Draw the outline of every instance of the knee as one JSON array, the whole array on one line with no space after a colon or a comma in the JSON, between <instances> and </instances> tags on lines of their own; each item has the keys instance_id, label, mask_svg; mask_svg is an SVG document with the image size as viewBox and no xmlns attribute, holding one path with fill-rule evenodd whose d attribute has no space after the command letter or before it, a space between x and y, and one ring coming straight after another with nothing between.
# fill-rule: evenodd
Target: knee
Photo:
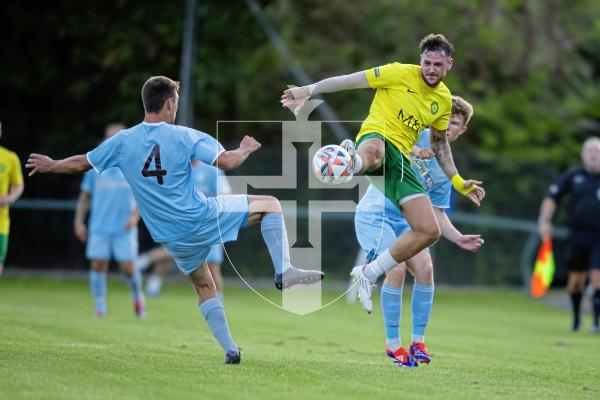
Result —
<instances>
[{"instance_id":1,"label":"knee","mask_svg":"<svg viewBox=\"0 0 600 400\"><path fill-rule=\"evenodd\" d=\"M420 228L417 232L421 236L423 241L426 245L428 247L434 244L439 240L441 236L441 232L439 227L436 223L431 225L427 225Z\"/></svg>"},{"instance_id":2,"label":"knee","mask_svg":"<svg viewBox=\"0 0 600 400\"><path fill-rule=\"evenodd\" d=\"M422 284L428 285L433 283L433 265L430 259L429 261L420 265L418 269L414 273L416 282Z\"/></svg>"},{"instance_id":3,"label":"knee","mask_svg":"<svg viewBox=\"0 0 600 400\"><path fill-rule=\"evenodd\" d=\"M129 278L131 278L134 274L134 267L132 262L127 262L125 263L121 263L120 267L123 274Z\"/></svg>"},{"instance_id":4,"label":"knee","mask_svg":"<svg viewBox=\"0 0 600 400\"><path fill-rule=\"evenodd\" d=\"M576 293L583 292L585 284L585 278L583 279L576 275L571 275L568 280L568 284L567 284L569 292Z\"/></svg>"},{"instance_id":5,"label":"knee","mask_svg":"<svg viewBox=\"0 0 600 400\"><path fill-rule=\"evenodd\" d=\"M91 264L91 269L96 272L100 273L107 272L107 265L105 265L105 263L101 261L92 261Z\"/></svg>"},{"instance_id":6,"label":"knee","mask_svg":"<svg viewBox=\"0 0 600 400\"><path fill-rule=\"evenodd\" d=\"M281 213L282 211L282 207L280 202L276 197L272 196L266 196L267 200L269 204L269 212L276 212Z\"/></svg>"},{"instance_id":7,"label":"knee","mask_svg":"<svg viewBox=\"0 0 600 400\"><path fill-rule=\"evenodd\" d=\"M389 270L386 274L386 278L385 282L389 285L393 287L399 288L403 287L403 285L405 278L406 271L405 264L399 264L399 265Z\"/></svg>"},{"instance_id":8,"label":"knee","mask_svg":"<svg viewBox=\"0 0 600 400\"><path fill-rule=\"evenodd\" d=\"M276 197L268 195L258 197L256 201L260 203L257 211L264 213L262 214L271 213L282 213L282 207L280 201Z\"/></svg>"},{"instance_id":9,"label":"knee","mask_svg":"<svg viewBox=\"0 0 600 400\"><path fill-rule=\"evenodd\" d=\"M368 142L359 148L362 150L361 153L376 160L382 160L384 156L384 146L379 145L376 143Z\"/></svg>"},{"instance_id":10,"label":"knee","mask_svg":"<svg viewBox=\"0 0 600 400\"><path fill-rule=\"evenodd\" d=\"M192 282L196 292L199 296L201 302L208 298L216 296L216 287L212 279L196 279Z\"/></svg>"},{"instance_id":11,"label":"knee","mask_svg":"<svg viewBox=\"0 0 600 400\"><path fill-rule=\"evenodd\" d=\"M600 269L592 269L590 273L590 282L591 286L595 289L600 289Z\"/></svg>"}]
</instances>

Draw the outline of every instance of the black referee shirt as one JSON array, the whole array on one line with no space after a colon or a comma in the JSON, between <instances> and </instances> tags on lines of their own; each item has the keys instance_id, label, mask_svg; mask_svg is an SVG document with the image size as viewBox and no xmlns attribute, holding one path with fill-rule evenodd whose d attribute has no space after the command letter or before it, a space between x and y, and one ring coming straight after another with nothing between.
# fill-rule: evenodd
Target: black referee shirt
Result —
<instances>
[{"instance_id":1,"label":"black referee shirt","mask_svg":"<svg viewBox=\"0 0 600 400\"><path fill-rule=\"evenodd\" d=\"M564 174L554 183L549 187L549 196L558 204L565 195L570 195L569 210L569 216L568 223L572 236L580 234L587 235L600 235L600 173L592 174L587 172L583 167L579 167Z\"/></svg>"}]
</instances>

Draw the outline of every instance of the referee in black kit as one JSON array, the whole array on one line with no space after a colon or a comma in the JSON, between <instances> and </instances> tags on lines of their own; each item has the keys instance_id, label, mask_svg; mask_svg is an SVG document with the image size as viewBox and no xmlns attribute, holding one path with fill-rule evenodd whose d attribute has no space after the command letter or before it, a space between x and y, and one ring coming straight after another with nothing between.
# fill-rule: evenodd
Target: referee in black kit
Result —
<instances>
[{"instance_id":1,"label":"referee in black kit","mask_svg":"<svg viewBox=\"0 0 600 400\"><path fill-rule=\"evenodd\" d=\"M542 238L552 235L552 219L561 200L564 196L569 196L568 235L567 266L569 271L567 289L570 294L573 311L573 321L572 330L577 331L581 328L580 310L588 269L590 273L590 282L593 288L593 296L592 300L593 318L592 332L600 334L600 326L599 322L600 314L600 137L591 137L584 142L581 153L583 165L571 170L563 175L554 183L550 186L548 194L541 204L538 223L539 231Z\"/></svg>"}]
</instances>

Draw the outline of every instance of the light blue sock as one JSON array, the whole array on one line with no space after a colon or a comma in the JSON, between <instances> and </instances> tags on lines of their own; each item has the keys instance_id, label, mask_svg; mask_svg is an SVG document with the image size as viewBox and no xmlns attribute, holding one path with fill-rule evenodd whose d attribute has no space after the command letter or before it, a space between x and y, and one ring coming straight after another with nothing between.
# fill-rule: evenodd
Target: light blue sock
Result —
<instances>
[{"instance_id":1,"label":"light blue sock","mask_svg":"<svg viewBox=\"0 0 600 400\"><path fill-rule=\"evenodd\" d=\"M380 300L386 335L386 345L393 351L397 350L400 346L400 323L402 303L402 295L403 289L394 287L384 283L382 286Z\"/></svg>"},{"instance_id":2,"label":"light blue sock","mask_svg":"<svg viewBox=\"0 0 600 400\"><path fill-rule=\"evenodd\" d=\"M217 297L220 301L222 304L224 301L224 292L222 291L217 291Z\"/></svg>"},{"instance_id":3,"label":"light blue sock","mask_svg":"<svg viewBox=\"0 0 600 400\"><path fill-rule=\"evenodd\" d=\"M132 296L133 301L136 302L141 300L143 295L142 290L142 281L141 272L136 269L131 277L125 275L125 280L127 284L131 290Z\"/></svg>"},{"instance_id":4,"label":"light blue sock","mask_svg":"<svg viewBox=\"0 0 600 400\"><path fill-rule=\"evenodd\" d=\"M269 213L262 219L261 226L261 232L269 251L276 273L279 274L288 269L290 265L290 257L289 244L282 213Z\"/></svg>"},{"instance_id":5,"label":"light blue sock","mask_svg":"<svg viewBox=\"0 0 600 400\"><path fill-rule=\"evenodd\" d=\"M204 316L213 335L217 340L226 354L229 351L239 351L237 346L233 340L229 329L225 315L224 308L218 298L214 297L203 302L199 307L202 314Z\"/></svg>"},{"instance_id":6,"label":"light blue sock","mask_svg":"<svg viewBox=\"0 0 600 400\"><path fill-rule=\"evenodd\" d=\"M413 324L412 339L413 342L424 342L425 329L426 329L430 316L434 294L434 284L423 284L415 283L413 288L411 308L412 308L412 320Z\"/></svg>"},{"instance_id":7,"label":"light blue sock","mask_svg":"<svg viewBox=\"0 0 600 400\"><path fill-rule=\"evenodd\" d=\"M90 270L89 277L89 281L91 292L95 305L95 309L98 313L103 314L107 313L106 299L107 283L106 284L107 276L107 272L97 272L93 270Z\"/></svg>"}]
</instances>

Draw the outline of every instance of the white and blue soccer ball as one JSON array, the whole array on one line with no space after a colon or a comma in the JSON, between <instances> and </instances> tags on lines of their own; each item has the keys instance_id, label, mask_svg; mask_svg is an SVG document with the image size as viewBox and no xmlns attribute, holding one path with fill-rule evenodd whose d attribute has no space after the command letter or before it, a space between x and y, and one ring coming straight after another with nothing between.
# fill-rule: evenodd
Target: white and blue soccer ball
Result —
<instances>
[{"instance_id":1,"label":"white and blue soccer ball","mask_svg":"<svg viewBox=\"0 0 600 400\"><path fill-rule=\"evenodd\" d=\"M353 175L352 160L350 155L343 147L336 145L327 145L318 150L314 156L312 165L314 174L319 181L328 184L340 184L351 180Z\"/></svg>"}]
</instances>

